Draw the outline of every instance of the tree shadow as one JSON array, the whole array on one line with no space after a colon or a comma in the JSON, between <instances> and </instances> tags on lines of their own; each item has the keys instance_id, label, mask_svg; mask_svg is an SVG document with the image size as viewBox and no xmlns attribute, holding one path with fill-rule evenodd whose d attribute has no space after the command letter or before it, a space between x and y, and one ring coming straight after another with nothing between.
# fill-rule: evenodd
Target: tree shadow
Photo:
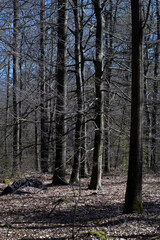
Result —
<instances>
[{"instance_id":1,"label":"tree shadow","mask_svg":"<svg viewBox=\"0 0 160 240\"><path fill-rule=\"evenodd\" d=\"M95 227L115 227L122 224L132 222L145 222L149 225L153 223L159 223L159 219L155 216L148 214L139 214L141 215L133 214L131 215L123 214L123 204L107 204L109 205L93 206L91 205L81 206L77 209L76 216L76 220L74 224L74 206L70 207L65 210L59 206L59 208L55 210L51 216L47 217L49 211L42 210L44 211L38 210L33 212L31 211L25 211L26 217L24 216L23 221L15 221L11 229L21 230L25 229L30 230L41 230L54 229L56 228L61 229L65 229L66 227L73 228L73 224L75 228L81 228L85 227L90 228L90 226ZM132 239L148 239L155 236L154 234L150 234L146 233L145 235L141 234L133 234L125 236L121 235L113 235L109 236L115 238ZM152 205L153 208L157 208L159 206L156 202L148 203L148 202L144 204L144 211L145 209L145 205ZM68 238L48 238L53 240L64 239L70 239ZM17 211L15 214L20 217L21 213ZM30 240L30 238L21 238L24 240ZM101 220L105 220L105 223L101 223Z\"/></svg>"},{"instance_id":2,"label":"tree shadow","mask_svg":"<svg viewBox=\"0 0 160 240\"><path fill-rule=\"evenodd\" d=\"M21 230L39 230L58 229L62 230L68 227L71 229L74 226L76 229L86 227L90 228L99 227L115 227L124 223L133 221L140 222L142 221L150 224L159 222L159 218L156 216L160 215L160 203L155 201L151 202L144 202L143 204L145 213L140 215L132 214L128 215L123 213L123 203L105 204L103 201L96 204L99 201L93 202L94 203L85 201L81 207L81 203L77 205L76 212L75 209L75 204L71 196L66 196L66 198L71 200L71 201L64 203L58 205L49 217L47 217L50 212L54 207L56 203L61 197L64 198L64 195L53 196L49 195L47 198L47 202L51 202L55 204L50 208L45 208L45 206L38 209L35 205L26 207L13 210L13 208L9 208L5 214L12 217L13 216L14 221L12 225L12 229ZM131 239L135 238L138 239L147 239L155 235L145 233L147 235L138 235L122 236L118 235L112 237L116 238ZM100 195L104 195L100 192L92 191L86 191L82 197L86 199L92 195L97 195L97 200ZM31 194L30 193L28 196L24 195L25 200L29 201L33 201ZM23 196L14 195L14 200L18 200L23 199ZM68 238L60 238L43 238L44 240L51 239L70 239ZM46 187L53 187L53 193L55 189L51 183ZM22 240L31 240L31 238L24 237ZM11 194L8 198L9 202L13 197ZM2 197L0 201L4 201L6 199ZM3 210L1 210L0 215L4 214ZM43 200L43 194L41 201L45 201L45 197ZM117 183L113 183L112 185L117 185ZM86 190L86 184L82 187L84 187ZM41 238L35 238L38 240ZM67 186L62 189L69 187Z\"/></svg>"},{"instance_id":3,"label":"tree shadow","mask_svg":"<svg viewBox=\"0 0 160 240\"><path fill-rule=\"evenodd\" d=\"M120 238L125 239L130 239L145 240L151 240L149 239L154 238L154 240L159 240L159 238L160 236L158 236L155 234L139 234L137 235L134 234L126 236L122 235L112 235L111 237L115 238L116 240L116 238L120 239L118 238L122 239Z\"/></svg>"},{"instance_id":4,"label":"tree shadow","mask_svg":"<svg viewBox=\"0 0 160 240\"><path fill-rule=\"evenodd\" d=\"M62 238L43 238L43 240L64 240L62 239L66 240L67 239L68 240L73 238L67 238L69 237L65 238L61 237ZM21 240L33 240L33 238L21 238ZM42 240L42 238L37 238L34 240Z\"/></svg>"}]
</instances>

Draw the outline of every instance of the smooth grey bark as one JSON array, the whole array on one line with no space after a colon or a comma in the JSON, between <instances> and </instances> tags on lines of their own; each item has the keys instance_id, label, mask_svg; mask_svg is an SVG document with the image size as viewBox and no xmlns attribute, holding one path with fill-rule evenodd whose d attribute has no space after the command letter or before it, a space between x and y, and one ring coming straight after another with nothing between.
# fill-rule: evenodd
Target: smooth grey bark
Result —
<instances>
[{"instance_id":1,"label":"smooth grey bark","mask_svg":"<svg viewBox=\"0 0 160 240\"><path fill-rule=\"evenodd\" d=\"M41 0L40 5L41 5L40 16L40 67L40 97L41 117L40 115L41 121L41 160L40 158L41 171L44 173L48 172L48 150L49 152L48 145L48 128L47 121L48 117L47 117L46 98L46 93L45 74L45 28L44 24L45 20L45 0Z\"/></svg>"},{"instance_id":2,"label":"smooth grey bark","mask_svg":"<svg viewBox=\"0 0 160 240\"><path fill-rule=\"evenodd\" d=\"M14 12L13 25L13 165L12 174L18 174L20 170L18 154L18 118L17 99L17 95L18 77L18 25L19 21L18 4L18 0L13 0L13 8Z\"/></svg>"},{"instance_id":3,"label":"smooth grey bark","mask_svg":"<svg viewBox=\"0 0 160 240\"><path fill-rule=\"evenodd\" d=\"M74 182L79 182L80 168L81 147L81 139L82 119L82 104L83 98L82 93L83 95L82 88L82 81L81 70L81 66L80 61L81 63L80 54L80 29L79 22L78 9L78 5L77 0L73 0L74 5L73 8L74 15L75 29L75 66L76 84L77 104L76 124L75 125L75 140L74 153L74 157L72 171L71 177L70 181L73 183Z\"/></svg>"},{"instance_id":4,"label":"smooth grey bark","mask_svg":"<svg viewBox=\"0 0 160 240\"><path fill-rule=\"evenodd\" d=\"M66 129L65 114L66 92L66 41L67 19L67 11L68 1L66 0L58 0L58 32L57 59L56 80L56 113L55 120L56 124L55 129L56 133L56 149L55 168L53 176L53 183L56 184L66 184L65 178L66 162Z\"/></svg>"},{"instance_id":5,"label":"smooth grey bark","mask_svg":"<svg viewBox=\"0 0 160 240\"><path fill-rule=\"evenodd\" d=\"M130 141L129 162L127 186L125 198L124 213L131 213L135 212L139 213L142 212L143 207L142 206L142 174L143 152L143 115L144 95L143 62L143 43L142 10L142 4L141 0L131 0L132 22L132 85L131 108L131 118Z\"/></svg>"},{"instance_id":6,"label":"smooth grey bark","mask_svg":"<svg viewBox=\"0 0 160 240\"><path fill-rule=\"evenodd\" d=\"M158 88L159 86L157 76L158 78L159 58L159 42L158 42L160 39L160 21L159 6L159 2L160 1L156 0L156 7L157 25L157 41L155 47L155 58L154 75L155 79L153 85L153 101L152 118L152 131L151 150L151 169L154 171L156 171L156 162L157 158L156 154L157 150L157 108L158 92Z\"/></svg>"},{"instance_id":7,"label":"smooth grey bark","mask_svg":"<svg viewBox=\"0 0 160 240\"><path fill-rule=\"evenodd\" d=\"M92 2L94 6L97 24L96 27L96 50L95 71L95 92L96 96L95 103L95 115L96 113L95 120L95 135L94 144L93 163L91 179L89 187L89 189L94 189L96 190L101 189L101 182L102 168L102 164L104 133L104 108L103 95L104 93L102 88L103 84L102 78L103 72L103 25L102 14L101 1L99 0L94 0L96 1L92 1Z\"/></svg>"}]
</instances>

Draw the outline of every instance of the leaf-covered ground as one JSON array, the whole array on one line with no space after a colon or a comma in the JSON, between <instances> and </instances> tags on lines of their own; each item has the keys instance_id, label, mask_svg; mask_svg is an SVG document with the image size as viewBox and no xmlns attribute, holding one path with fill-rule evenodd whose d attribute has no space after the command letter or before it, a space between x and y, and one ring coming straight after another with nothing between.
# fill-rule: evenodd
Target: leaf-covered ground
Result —
<instances>
[{"instance_id":1,"label":"leaf-covered ground","mask_svg":"<svg viewBox=\"0 0 160 240\"><path fill-rule=\"evenodd\" d=\"M158 176L152 175L145 176L143 184L143 199L144 213L140 215L134 214L122 214L123 208L126 184L126 177L114 174L113 175L105 176L102 181L103 185L103 189L99 191L88 190L89 178L82 179L80 185L56 186L51 186L51 175L45 175L40 179L49 186L44 190L40 190L28 188L24 189L22 194L14 194L0 197L0 239L5 240L16 240L20 239L27 240L35 239L39 240L42 239L46 240L53 239L101 239L128 239L160 239L160 180ZM7 185L0 183L0 189L2 190Z\"/></svg>"}]
</instances>

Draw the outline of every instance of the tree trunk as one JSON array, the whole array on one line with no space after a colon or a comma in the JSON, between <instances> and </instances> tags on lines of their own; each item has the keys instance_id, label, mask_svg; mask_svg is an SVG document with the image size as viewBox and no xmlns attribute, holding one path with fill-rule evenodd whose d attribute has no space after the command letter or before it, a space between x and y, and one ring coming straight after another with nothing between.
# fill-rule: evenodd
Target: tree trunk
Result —
<instances>
[{"instance_id":1,"label":"tree trunk","mask_svg":"<svg viewBox=\"0 0 160 240\"><path fill-rule=\"evenodd\" d=\"M6 95L6 105L5 116L5 120L4 135L4 156L6 160L6 169L8 166L8 158L7 160L8 156L7 141L7 129L8 119L9 103L9 94L10 78L10 55L8 58L8 65L7 80Z\"/></svg>"},{"instance_id":2,"label":"tree trunk","mask_svg":"<svg viewBox=\"0 0 160 240\"><path fill-rule=\"evenodd\" d=\"M22 76L23 78L22 73L23 57L22 53L23 39L23 35L22 33L21 39L20 50L20 54L19 69L20 73L19 84L20 91L19 96L19 156L20 170L22 166L22 93L23 85Z\"/></svg>"},{"instance_id":3,"label":"tree trunk","mask_svg":"<svg viewBox=\"0 0 160 240\"><path fill-rule=\"evenodd\" d=\"M124 106L123 108L121 121L120 124L120 133L118 138L118 142L117 151L115 158L115 169L117 169L120 165L120 156L121 152L120 154L121 146L121 141L123 130L124 120L126 107Z\"/></svg>"},{"instance_id":4,"label":"tree trunk","mask_svg":"<svg viewBox=\"0 0 160 240\"><path fill-rule=\"evenodd\" d=\"M143 123L143 98L144 92L143 87L144 89L143 70L143 34L142 19L142 15L141 11L142 4L141 0L131 0L132 18L132 86L131 109L131 120L130 141L129 164L127 186L125 200L124 213L131 213L135 212L139 213L142 212L142 172L143 152L143 148L142 144L143 138L143 131L142 127Z\"/></svg>"},{"instance_id":5,"label":"tree trunk","mask_svg":"<svg viewBox=\"0 0 160 240\"><path fill-rule=\"evenodd\" d=\"M49 151L48 158L49 172L53 172L53 159L55 159L54 155L55 145L55 141L53 140L55 136L54 132L55 126L54 115L55 117L55 95L52 91L54 82L52 77L54 73L54 41L56 33L55 29L53 27L51 31L50 51L49 64L50 64L49 71L48 90L49 96L51 96L51 98L48 102L48 120L49 124L48 129L48 141ZM54 25L54 19L55 15L52 13L55 12L55 5L54 7L55 1L53 0L51 0L50 18L49 20L51 25Z\"/></svg>"},{"instance_id":6,"label":"tree trunk","mask_svg":"<svg viewBox=\"0 0 160 240\"><path fill-rule=\"evenodd\" d=\"M151 124L150 111L148 105L149 107L148 96L147 79L147 75L149 68L150 63L149 62L149 53L148 46L146 43L146 46L144 48L144 63L146 60L147 64L144 64L144 109L146 121L146 128L144 132L145 138L146 139L145 144L145 156L144 160L146 164L148 169L150 168L151 150L150 142L151 128ZM149 42L149 39L145 39L146 41L148 40Z\"/></svg>"},{"instance_id":7,"label":"tree trunk","mask_svg":"<svg viewBox=\"0 0 160 240\"><path fill-rule=\"evenodd\" d=\"M82 0L81 3L81 9L80 26L80 30L81 28L80 35L80 46L81 64L81 68L82 86L82 106L82 111L84 111L85 107L85 61L83 45L83 33L84 15L84 9L83 3L84 1ZM88 175L87 162L86 149L87 151L86 137L87 133L86 132L86 125L85 121L86 119L84 114L82 117L82 124L81 137L82 141L81 146L81 157L80 170L80 174L82 178L87 176Z\"/></svg>"},{"instance_id":8,"label":"tree trunk","mask_svg":"<svg viewBox=\"0 0 160 240\"><path fill-rule=\"evenodd\" d=\"M110 125L109 127L110 121L110 87L111 73L112 59L112 55L113 51L112 48L112 44L113 40L112 39L112 35L108 33L106 33L105 36L106 39L105 44L106 51L105 62L105 74L106 78L105 87L106 91L105 98L105 139L104 161L104 168L105 172L108 172L110 169L111 164L110 153ZM105 19L105 28L108 32L112 33L113 31L112 15L113 15L112 1L110 0L110 8L108 13L106 14Z\"/></svg>"},{"instance_id":9,"label":"tree trunk","mask_svg":"<svg viewBox=\"0 0 160 240\"><path fill-rule=\"evenodd\" d=\"M49 152L48 145L48 132L47 119L46 100L46 95L45 76L45 29L44 25L45 17L45 0L41 0L41 4L40 21L40 55L41 53L40 60L40 82L41 86L40 88L41 100L40 106L41 104L41 163L41 170L43 173L48 172L48 150Z\"/></svg>"},{"instance_id":10,"label":"tree trunk","mask_svg":"<svg viewBox=\"0 0 160 240\"><path fill-rule=\"evenodd\" d=\"M159 56L159 42L158 42L160 38L160 23L159 6L159 2L160 1L156 0L156 7L157 25L157 42L155 48L155 60L154 75L155 79L153 85L153 102L152 119L152 133L151 150L151 169L154 171L156 171L156 160L157 142L156 136L157 134L157 107L158 89L158 74Z\"/></svg>"},{"instance_id":11,"label":"tree trunk","mask_svg":"<svg viewBox=\"0 0 160 240\"><path fill-rule=\"evenodd\" d=\"M35 117L34 115L35 119L35 124L34 128L35 134L35 165L36 171L39 171L40 169L39 153L38 148L38 126L37 122L38 120L37 113L37 109L35 109L34 113Z\"/></svg>"},{"instance_id":12,"label":"tree trunk","mask_svg":"<svg viewBox=\"0 0 160 240\"><path fill-rule=\"evenodd\" d=\"M96 50L95 71L95 89L96 93L95 106L95 115L96 113L95 122L95 127L96 125L95 134L94 144L93 163L92 174L90 183L89 188L90 189L101 189L101 185L102 165L103 145L104 129L104 111L103 95L104 93L102 87L103 81L102 83L103 65L103 31L102 16L101 1L99 0L94 0L96 1L92 1L94 6L96 17L97 22L96 31Z\"/></svg>"},{"instance_id":13,"label":"tree trunk","mask_svg":"<svg viewBox=\"0 0 160 240\"><path fill-rule=\"evenodd\" d=\"M53 183L56 184L66 184L65 179L66 157L66 130L65 113L66 91L65 87L66 83L66 65L65 67L66 59L66 39L67 17L67 11L68 1L66 0L58 0L58 34L57 59L56 80L56 98L56 118L55 116L56 123L56 150L55 169L53 177Z\"/></svg>"},{"instance_id":14,"label":"tree trunk","mask_svg":"<svg viewBox=\"0 0 160 240\"><path fill-rule=\"evenodd\" d=\"M77 114L76 118L75 135L75 140L74 155L74 159L72 172L71 177L71 182L79 182L80 167L81 147L81 138L82 118L82 83L81 70L81 66L80 61L81 63L80 54L80 37L79 24L78 9L78 5L77 0L73 0L74 4L74 8L73 9L74 13L75 29L75 64L76 84L77 90L76 88L77 98Z\"/></svg>"},{"instance_id":15,"label":"tree trunk","mask_svg":"<svg viewBox=\"0 0 160 240\"><path fill-rule=\"evenodd\" d=\"M17 94L18 76L18 24L19 20L18 7L18 0L14 0L13 3L14 12L13 27L13 172L11 173L16 174L18 174L20 170L18 154L18 119L17 100Z\"/></svg>"}]
</instances>

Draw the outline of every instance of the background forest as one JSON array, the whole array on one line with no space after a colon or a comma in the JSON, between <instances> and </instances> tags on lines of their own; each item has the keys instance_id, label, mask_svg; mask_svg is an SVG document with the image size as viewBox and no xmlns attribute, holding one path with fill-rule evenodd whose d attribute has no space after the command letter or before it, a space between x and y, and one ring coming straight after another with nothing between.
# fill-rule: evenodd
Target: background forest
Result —
<instances>
[{"instance_id":1,"label":"background forest","mask_svg":"<svg viewBox=\"0 0 160 240\"><path fill-rule=\"evenodd\" d=\"M95 162L96 145L99 149L104 172L107 172L115 168L127 169L129 154L131 116L131 81L132 67L131 63L132 41L131 5L128 1L122 0L93 1L86 0L55 1L51 0L13 1L5 0L0 2L0 93L0 169L1 173L15 174L32 170L54 173L53 181L60 177L64 182L66 169L72 171L71 178L72 182L79 180L79 176L84 177L91 173L93 159ZM144 93L143 142L144 168L156 171L159 166L160 143L159 108L160 101L159 88L159 54L160 28L159 1L155 0L148 1L143 0L141 9L144 27L143 61ZM100 121L102 130L99 135L99 127Z\"/></svg>"},{"instance_id":2,"label":"background forest","mask_svg":"<svg viewBox=\"0 0 160 240\"><path fill-rule=\"evenodd\" d=\"M159 85L160 75L159 71L160 61L160 0L31 0L5 0L0 2L0 138L0 235L4 240L13 239L119 239L160 240L159 229L160 210L159 199L160 194L158 172L160 168L160 123L160 98Z\"/></svg>"}]
</instances>

